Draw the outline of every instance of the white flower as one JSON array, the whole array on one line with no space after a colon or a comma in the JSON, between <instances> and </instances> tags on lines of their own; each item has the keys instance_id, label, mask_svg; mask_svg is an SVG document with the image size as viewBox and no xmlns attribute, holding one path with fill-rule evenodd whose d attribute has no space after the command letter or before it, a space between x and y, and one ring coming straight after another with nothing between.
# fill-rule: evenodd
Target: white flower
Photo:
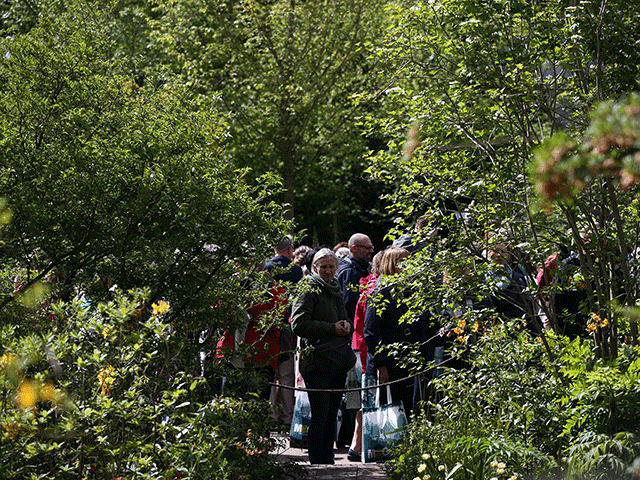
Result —
<instances>
[{"instance_id":1,"label":"white flower","mask_svg":"<svg viewBox=\"0 0 640 480\"><path fill-rule=\"evenodd\" d=\"M518 479L518 475L516 474L513 475L513 476L508 479L511 480L516 480Z\"/></svg>"},{"instance_id":2,"label":"white flower","mask_svg":"<svg viewBox=\"0 0 640 480\"><path fill-rule=\"evenodd\" d=\"M420 464L418 468L418 472L421 473L423 473L426 469L427 468L426 464Z\"/></svg>"},{"instance_id":3,"label":"white flower","mask_svg":"<svg viewBox=\"0 0 640 480\"><path fill-rule=\"evenodd\" d=\"M428 453L426 453L422 455L422 458L425 460L427 460L431 458L430 454Z\"/></svg>"},{"instance_id":4,"label":"white flower","mask_svg":"<svg viewBox=\"0 0 640 480\"><path fill-rule=\"evenodd\" d=\"M495 461L492 461L490 465L492 468L496 468L498 466L498 462L494 460Z\"/></svg>"},{"instance_id":5,"label":"white flower","mask_svg":"<svg viewBox=\"0 0 640 480\"><path fill-rule=\"evenodd\" d=\"M498 478L497 477L493 477L489 480L498 480Z\"/></svg>"},{"instance_id":6,"label":"white flower","mask_svg":"<svg viewBox=\"0 0 640 480\"><path fill-rule=\"evenodd\" d=\"M438 468L439 471L441 471L445 470L445 466L443 465L439 465Z\"/></svg>"},{"instance_id":7,"label":"white flower","mask_svg":"<svg viewBox=\"0 0 640 480\"><path fill-rule=\"evenodd\" d=\"M413 480L421 480L420 477L414 477Z\"/></svg>"},{"instance_id":8,"label":"white flower","mask_svg":"<svg viewBox=\"0 0 640 480\"><path fill-rule=\"evenodd\" d=\"M505 469L503 468L498 468L496 471L497 474L500 475L505 473Z\"/></svg>"},{"instance_id":9,"label":"white flower","mask_svg":"<svg viewBox=\"0 0 640 480\"><path fill-rule=\"evenodd\" d=\"M431 476L429 474L425 474L427 475L424 475L422 480L430 480Z\"/></svg>"},{"instance_id":10,"label":"white flower","mask_svg":"<svg viewBox=\"0 0 640 480\"><path fill-rule=\"evenodd\" d=\"M502 462L501 462L497 464L497 468L501 469L505 469L506 468L506 464Z\"/></svg>"}]
</instances>

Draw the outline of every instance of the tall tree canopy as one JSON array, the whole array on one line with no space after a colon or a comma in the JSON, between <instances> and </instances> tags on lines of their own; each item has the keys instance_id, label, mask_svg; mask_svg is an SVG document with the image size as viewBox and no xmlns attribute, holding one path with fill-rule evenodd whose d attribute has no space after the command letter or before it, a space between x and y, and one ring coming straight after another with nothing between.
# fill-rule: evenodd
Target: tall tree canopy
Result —
<instances>
[{"instance_id":1,"label":"tall tree canopy","mask_svg":"<svg viewBox=\"0 0 640 480\"><path fill-rule=\"evenodd\" d=\"M185 82L206 95L217 94L230 118L229 153L234 163L240 166L250 166L256 174L275 171L283 178L284 202L291 218L295 216L302 229L320 228L324 239L332 238L333 228L344 229L351 218L365 218L365 222L373 220L366 210L377 200L369 196L357 201L369 189L362 179L362 158L371 144L356 124L364 106L352 103L351 96L364 89L375 89L377 77L370 74L378 65L369 52L382 30L383 20L378 3L369 0L316 2L277 1L221 2L210 0L183 0L170 3L160 2L154 12L158 19L153 24L152 38L165 50L165 61L184 76ZM334 226L339 216L347 218Z\"/></svg>"},{"instance_id":2,"label":"tall tree canopy","mask_svg":"<svg viewBox=\"0 0 640 480\"><path fill-rule=\"evenodd\" d=\"M462 2L445 0L437 2L399 2L390 12L395 19L380 55L394 60L396 83L387 92L387 103L396 102L398 114L392 120L381 119L388 134L396 134L390 153L376 156L372 173L397 186L393 203L397 216L408 220L429 211L436 222L450 230L445 255L439 258L459 280L459 303L470 293L468 272L475 271L481 284L487 269L485 253L492 239L499 238L529 254L521 261L537 266L560 245L580 249L580 236L589 233L600 240L593 251L606 252L607 268L600 259L598 271L585 272L604 282L601 289L594 288L585 309L602 314L610 311L615 292L633 287L622 276L610 275L620 261L625 262L614 236L623 234L624 227L608 207L617 204L628 226L635 225L632 203L634 192L613 191L604 183L593 182L575 202L562 205L552 212L534 209L537 200L528 177L534 149L559 131L579 138L588 123L587 114L598 99L616 98L639 88L637 71L640 52L631 47L640 40L637 24L640 8L614 1L584 2L579 1L525 2L468 0ZM433 264L426 262L426 272L432 274ZM634 303L635 294L623 300Z\"/></svg>"},{"instance_id":3,"label":"tall tree canopy","mask_svg":"<svg viewBox=\"0 0 640 480\"><path fill-rule=\"evenodd\" d=\"M256 188L247 185L244 172L230 164L221 146L227 129L224 116L213 106L195 108L184 89L172 86L140 88L109 55L111 44L99 14L77 11L44 18L28 33L3 40L0 65L2 162L0 169L0 190L10 200L14 216L3 236L3 264L19 276L22 290L41 280L50 280L60 297L67 300L81 287L93 298L104 298L113 284L121 288L151 287L153 300L163 298L173 302L172 314L184 321L207 323L218 310L211 310L214 304L236 305L243 290L236 287L242 277L233 274L268 255L272 244L288 228L280 219L281 209L267 200L279 184L266 175ZM4 290L1 307L14 306L15 294Z\"/></svg>"}]
</instances>

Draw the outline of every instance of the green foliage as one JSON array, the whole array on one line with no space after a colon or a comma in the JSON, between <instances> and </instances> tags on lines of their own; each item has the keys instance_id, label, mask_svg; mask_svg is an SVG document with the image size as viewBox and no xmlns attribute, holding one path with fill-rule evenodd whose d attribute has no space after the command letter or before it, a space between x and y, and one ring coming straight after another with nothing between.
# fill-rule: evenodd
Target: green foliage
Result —
<instances>
[{"instance_id":1,"label":"green foliage","mask_svg":"<svg viewBox=\"0 0 640 480\"><path fill-rule=\"evenodd\" d=\"M386 151L371 155L370 175L395 189L388 198L397 227L388 235L393 238L410 229L413 221L425 213L431 217L430 231L438 231L432 250L410 264L409 280L415 292L413 303L417 308L429 302L463 306L466 300L484 298L494 290L485 280L492 272L485 254L502 241L508 245L519 268L525 271L527 290L556 333L564 328L548 300L556 294L575 288L575 281L553 281L542 293L534 283L536 271L552 253L566 250L580 255L581 282L585 299L581 307L584 316L594 313L609 323L595 331L600 356L615 357L619 336L638 337L635 321L619 321L615 305L634 306L638 297L636 271L629 262L637 247L637 211L633 184L635 101L598 106L588 129L587 114L599 99L620 95L620 85L635 89L638 83L623 77L625 69L634 67L638 61L623 62L597 34L613 37L616 29L627 32L624 22L638 18L638 8L625 9L619 2L514 2L471 0L460 2L399 2L388 10L393 25L377 55L394 66L394 85L385 92L385 103L390 109L388 116L367 119L370 128L393 138ZM561 189L567 193L579 193L571 203L563 202L541 210L529 177L530 168L551 178L538 191ZM575 153L573 145L584 134L583 162L558 162L553 159ZM542 160L529 167L539 144ZM446 275L447 283L440 287L433 276ZM613 168L610 177L596 176ZM629 34L637 41L638 33Z\"/></svg>"},{"instance_id":2,"label":"green foliage","mask_svg":"<svg viewBox=\"0 0 640 480\"><path fill-rule=\"evenodd\" d=\"M260 1L224 2L213 0L181 0L174 2L157 2L151 25L151 41L161 53L159 60L182 78L194 94L210 96L215 92L228 116L231 134L228 138L229 153L236 165L251 168L255 177L267 172L275 172L282 178L284 190L283 200L290 214L295 215L299 228L308 232L305 243L312 244L314 230L322 243L346 239L363 221L370 223L380 220L373 209L378 202L376 191L369 182L362 178L363 158L369 146L357 121L358 113L373 110L371 102L354 104L350 97L362 90L372 91L379 88L380 80L374 73L378 63L369 54L383 27L380 3L368 0L319 2Z\"/></svg>"},{"instance_id":3,"label":"green foliage","mask_svg":"<svg viewBox=\"0 0 640 480\"><path fill-rule=\"evenodd\" d=\"M86 302L58 303L51 311L57 326L46 334L17 335L14 328L5 326L0 334L0 346L3 352L0 376L3 402L0 417L4 430L0 448L3 454L0 469L3 478L94 478L98 479L129 478L149 479L190 478L226 479L242 473L256 479L282 477L289 466L277 464L271 453L277 446L268 437L268 403L221 397L206 396L206 380L181 369L184 335L167 322L171 308L168 304L154 304L152 312L145 310L150 291L117 293L111 302L92 304Z\"/></svg>"},{"instance_id":4,"label":"green foliage","mask_svg":"<svg viewBox=\"0 0 640 480\"><path fill-rule=\"evenodd\" d=\"M268 403L215 397L217 375L225 376L223 364L202 370L199 353L210 354L220 333L233 324L234 310L262 299L263 280L248 288L244 280L290 226L282 217L282 209L269 199L281 188L275 177L266 173L254 187L246 183L246 170L237 170L225 157L226 120L213 104L194 104L187 91L174 85L150 82L143 89L129 77L127 63L114 58L110 23L100 8L56 11L42 9L23 33L3 36L0 69L1 152L0 189L9 200L1 205L0 339L3 437L0 475L4 478L202 478L225 479L251 472L252 478L282 478L288 469L269 455L275 446L268 436Z\"/></svg>"},{"instance_id":5,"label":"green foliage","mask_svg":"<svg viewBox=\"0 0 640 480\"><path fill-rule=\"evenodd\" d=\"M557 135L540 147L531 166L532 175L539 193L545 200L570 200L577 196L595 180L599 178L608 178L614 181L616 185L625 190L637 183L640 173L636 159L640 146L640 96L636 92L622 101L601 102L590 114L590 123L581 140L573 139L567 136Z\"/></svg>"},{"instance_id":6,"label":"green foliage","mask_svg":"<svg viewBox=\"0 0 640 480\"><path fill-rule=\"evenodd\" d=\"M624 100L604 102L596 106L590 116L590 123L582 138L572 138L566 135L558 135L541 145L536 151L535 159L530 168L538 192L548 205L552 202L560 206L569 224L574 238L584 256L581 270L587 286L591 311L611 319L612 325L598 330L596 338L603 354L615 357L617 345L616 335L619 328L635 342L638 338L637 321L632 314L618 326L616 306L635 307L638 297L637 282L633 259L637 251L637 188L638 174L637 161L639 146L638 139L639 133L638 116L640 112L638 94L632 94Z\"/></svg>"},{"instance_id":7,"label":"green foliage","mask_svg":"<svg viewBox=\"0 0 640 480\"><path fill-rule=\"evenodd\" d=\"M11 200L15 219L4 231L3 263L14 271L23 290L39 281L49 282L52 293L64 300L70 300L79 287L95 298L104 298L113 284L125 289L148 286L153 290L150 300L169 299L182 326L206 327L221 309L213 310L211 306L219 302L227 308L247 301L238 270L249 267L269 254L269 246L288 228L281 218L281 208L266 199L279 189L274 176L265 175L257 186L247 186L244 173L225 161L221 143L226 131L225 120L214 107L198 111L180 88L141 88L117 71L118 65L105 60L109 44L95 17L84 29L77 28L75 17L46 18L26 35L4 40L5 51L0 67L4 97L0 100L3 164L0 168L0 188ZM0 307L11 307L15 295L5 294Z\"/></svg>"},{"instance_id":8,"label":"green foliage","mask_svg":"<svg viewBox=\"0 0 640 480\"><path fill-rule=\"evenodd\" d=\"M594 357L592 342L578 339L570 342L564 337L548 336L546 340L558 355L556 360L550 361L541 342L522 332L518 323L500 323L483 333L468 351L470 368L460 370L447 369L431 384L434 391L430 409L415 420L404 443L397 449L396 456L387 468L393 479L423 478L424 473L434 478L527 478L552 474L572 478L627 477L630 464L639 452L637 418L640 405L638 374L639 349L627 347L615 363Z\"/></svg>"}]
</instances>

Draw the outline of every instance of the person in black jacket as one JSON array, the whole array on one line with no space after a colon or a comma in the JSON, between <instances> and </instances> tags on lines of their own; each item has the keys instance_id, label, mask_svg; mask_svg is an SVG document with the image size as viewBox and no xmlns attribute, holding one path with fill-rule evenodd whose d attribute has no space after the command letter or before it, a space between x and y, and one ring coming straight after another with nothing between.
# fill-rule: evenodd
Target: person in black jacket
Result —
<instances>
[{"instance_id":1,"label":"person in black jacket","mask_svg":"<svg viewBox=\"0 0 640 480\"><path fill-rule=\"evenodd\" d=\"M405 379L403 382L393 383L390 387L393 401L401 400L408 418L413 408L413 397L414 381L413 377L409 378L410 371L400 366L398 360L388 353L387 349L380 350L380 347L396 343L415 343L422 340L422 326L419 321L411 323L399 322L400 318L408 311L407 306L393 296L389 285L384 283L389 281L391 276L399 272L399 263L410 254L406 249L392 246L385 250L379 268L380 276L374 293L368 302L364 322L364 337L367 347L367 375L377 376L378 384L384 384L391 381ZM388 403L388 399L384 398L386 389L381 390L381 403Z\"/></svg>"},{"instance_id":2,"label":"person in black jacket","mask_svg":"<svg viewBox=\"0 0 640 480\"><path fill-rule=\"evenodd\" d=\"M309 392L309 400L311 411L311 423L308 430L309 460L310 464L334 464L333 446L336 436L336 420L343 394L340 390L344 388L346 380L346 373L321 373L313 363L313 350L305 347L313 346L319 341L337 336L344 337L351 334L354 325L348 320L340 288L335 276L338 266L338 258L332 250L324 248L318 251L314 256L312 266L312 273L303 280L304 285L292 308L291 324L293 332L304 340L299 362L299 368L307 388L315 390Z\"/></svg>"},{"instance_id":3,"label":"person in black jacket","mask_svg":"<svg viewBox=\"0 0 640 480\"><path fill-rule=\"evenodd\" d=\"M353 323L354 315L357 303L360 295L358 287L361 278L365 277L369 274L370 262L372 258L374 250L373 244L367 235L360 233L356 233L350 237L348 244L350 252L350 256L340 262L337 278L341 286L343 297L349 320Z\"/></svg>"}]
</instances>

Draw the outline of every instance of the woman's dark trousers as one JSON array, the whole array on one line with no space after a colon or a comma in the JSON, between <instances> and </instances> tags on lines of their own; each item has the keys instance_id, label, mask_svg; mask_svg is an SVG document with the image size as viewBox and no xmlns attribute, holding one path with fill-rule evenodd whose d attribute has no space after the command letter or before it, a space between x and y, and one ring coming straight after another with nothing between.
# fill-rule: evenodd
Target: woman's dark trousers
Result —
<instances>
[{"instance_id":1,"label":"woman's dark trousers","mask_svg":"<svg viewBox=\"0 0 640 480\"><path fill-rule=\"evenodd\" d=\"M311 421L308 432L308 445L309 463L314 464L334 464L333 448L336 437L336 418L342 400L343 392L325 392L308 392L311 414ZM324 375L314 371L303 375L306 388L312 389L335 390L341 390L345 388L346 380L346 374L334 375Z\"/></svg>"}]
</instances>

